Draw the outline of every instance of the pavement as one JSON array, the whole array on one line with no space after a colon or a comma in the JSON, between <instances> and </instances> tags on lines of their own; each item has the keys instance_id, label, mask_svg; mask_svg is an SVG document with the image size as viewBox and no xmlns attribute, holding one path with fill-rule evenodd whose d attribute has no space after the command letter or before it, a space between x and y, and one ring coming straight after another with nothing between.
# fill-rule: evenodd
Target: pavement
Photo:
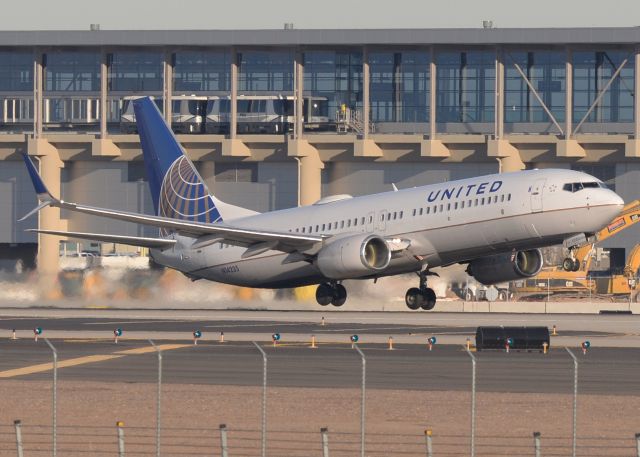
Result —
<instances>
[{"instance_id":1,"label":"pavement","mask_svg":"<svg viewBox=\"0 0 640 457\"><path fill-rule=\"evenodd\" d=\"M366 356L368 384L371 388L467 391L470 386L470 357L463 347L468 337L473 343L476 325L556 325L560 336L552 337L550 353L489 351L475 352L478 362L478 390L489 392L511 392L570 393L573 385L573 361L563 346L570 346L580 361L581 393L640 395L636 380L640 374L639 317L634 315L558 316L487 315L379 313L344 313L323 315L317 312L299 312L96 310L0 310L0 365L0 379L46 380L51 376L51 353L43 338L49 338L57 349L61 379L82 381L131 382L154 382L157 371L156 349L145 339L150 338L162 349L164 381L168 383L255 386L262 382L262 358L252 341L256 341L268 354L270 385L284 387L359 387L362 362L349 341L350 335L359 334L359 346ZM591 349L584 355L577 346L587 338L593 343ZM192 332L198 328L203 334L197 345L193 345ZM429 336L437 336L438 342L429 352L426 341ZM113 328L124 329L117 345L113 340ZM33 332L34 327L42 327L43 333L36 344ZM276 347L272 345L271 335L277 332L282 336ZM316 348L311 348L311 335L315 336ZM389 350L389 337L393 339L393 350ZM14 328L18 339L10 339ZM225 343L219 342L223 331Z\"/></svg>"}]
</instances>

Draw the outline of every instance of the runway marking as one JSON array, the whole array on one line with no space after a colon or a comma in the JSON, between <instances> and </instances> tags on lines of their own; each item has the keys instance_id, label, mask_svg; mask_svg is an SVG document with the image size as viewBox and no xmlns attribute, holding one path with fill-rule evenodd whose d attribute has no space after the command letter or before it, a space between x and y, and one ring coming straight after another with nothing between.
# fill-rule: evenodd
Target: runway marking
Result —
<instances>
[{"instance_id":1,"label":"runway marking","mask_svg":"<svg viewBox=\"0 0 640 457\"><path fill-rule=\"evenodd\" d=\"M57 362L58 368L63 368L80 365L99 362L124 357L124 355L112 355L97 355L80 357ZM44 363L16 369L8 370L0 372L0 378L8 378L53 370L53 363Z\"/></svg>"},{"instance_id":2,"label":"runway marking","mask_svg":"<svg viewBox=\"0 0 640 457\"><path fill-rule=\"evenodd\" d=\"M136 355L154 352L157 350L152 346L147 347L131 349L115 352L111 354L93 355L80 357L59 361L57 364L58 368L64 368L122 358L128 355ZM50 371L53 369L53 363L45 363L33 365L21 368L13 369L0 372L0 378L9 378ZM163 351L182 348L191 346L186 344L160 344L157 348Z\"/></svg>"},{"instance_id":3,"label":"runway marking","mask_svg":"<svg viewBox=\"0 0 640 457\"><path fill-rule=\"evenodd\" d=\"M145 347L132 349L120 351L115 352L114 354L130 355L136 355L156 352L156 348L152 346ZM163 351L188 347L193 346L189 344L162 344L157 346L159 350Z\"/></svg>"},{"instance_id":4,"label":"runway marking","mask_svg":"<svg viewBox=\"0 0 640 457\"><path fill-rule=\"evenodd\" d=\"M82 325L106 325L129 324L137 324L160 323L164 323L187 322L197 322L197 320L180 320L166 319L150 320L138 319L140 320L120 321L106 321L94 322L82 322Z\"/></svg>"}]
</instances>

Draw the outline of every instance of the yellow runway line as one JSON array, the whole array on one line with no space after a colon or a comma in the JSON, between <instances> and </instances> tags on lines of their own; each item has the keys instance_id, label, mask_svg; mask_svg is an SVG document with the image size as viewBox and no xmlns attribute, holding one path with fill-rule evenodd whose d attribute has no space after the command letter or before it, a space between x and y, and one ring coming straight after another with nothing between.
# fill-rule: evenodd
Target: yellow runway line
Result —
<instances>
[{"instance_id":1,"label":"yellow runway line","mask_svg":"<svg viewBox=\"0 0 640 457\"><path fill-rule=\"evenodd\" d=\"M131 349L120 351L115 352L114 354L130 355L136 355L149 353L156 352L156 348L152 346L147 347ZM162 351L189 347L193 346L190 344L162 344L157 346L158 349Z\"/></svg>"},{"instance_id":2,"label":"yellow runway line","mask_svg":"<svg viewBox=\"0 0 640 457\"><path fill-rule=\"evenodd\" d=\"M109 354L85 356L64 360L58 362L58 368L63 368L111 360L124 357L127 355L135 355L155 352L155 348L151 346L139 348L120 351ZM8 378L49 371L53 369L53 363L45 363L14 369L8 370L0 372L0 378ZM167 350L184 348L192 346L185 344L165 344L157 346L161 350Z\"/></svg>"},{"instance_id":3,"label":"yellow runway line","mask_svg":"<svg viewBox=\"0 0 640 457\"><path fill-rule=\"evenodd\" d=\"M123 357L123 355L116 355L112 354L110 355L96 355L80 357L66 360L58 362L58 368L63 368L80 365L105 361L117 358ZM50 363L45 363L43 364L39 364L16 369L8 370L0 372L0 378L7 378L43 372L52 370L54 364Z\"/></svg>"}]
</instances>

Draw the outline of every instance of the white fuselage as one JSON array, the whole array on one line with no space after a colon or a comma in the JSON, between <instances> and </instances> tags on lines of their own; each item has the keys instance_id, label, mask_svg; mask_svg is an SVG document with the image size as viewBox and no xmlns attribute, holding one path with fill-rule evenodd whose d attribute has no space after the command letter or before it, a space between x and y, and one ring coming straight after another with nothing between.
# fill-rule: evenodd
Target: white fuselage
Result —
<instances>
[{"instance_id":1,"label":"white fuselage","mask_svg":"<svg viewBox=\"0 0 640 457\"><path fill-rule=\"evenodd\" d=\"M325 243L350 234L369 233L389 239L401 239L409 242L409 247L393 257L388 268L367 277L379 277L420 270L426 264L430 267L448 265L515 249L529 249L556 244L575 234L596 232L618 214L623 204L622 199L590 175L567 170L533 170L491 175L354 198L344 198L329 202L271 212L233 220L236 227L328 236ZM291 287L327 281L314 264L280 251L270 250L253 257L241 258L248 248L218 243L199 249L190 249L195 238L173 235L178 240L174 248L162 251L153 249L152 256L157 262L182 271L192 277L251 287ZM591 183L588 187L575 191L563 189L571 183Z\"/></svg>"}]
</instances>

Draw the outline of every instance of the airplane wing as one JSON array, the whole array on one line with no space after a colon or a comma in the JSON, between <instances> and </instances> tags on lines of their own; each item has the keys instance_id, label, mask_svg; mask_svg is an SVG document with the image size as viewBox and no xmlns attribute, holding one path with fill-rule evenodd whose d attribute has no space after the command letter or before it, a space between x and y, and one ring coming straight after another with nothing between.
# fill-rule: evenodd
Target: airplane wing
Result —
<instances>
[{"instance_id":1,"label":"airplane wing","mask_svg":"<svg viewBox=\"0 0 640 457\"><path fill-rule=\"evenodd\" d=\"M61 200L56 198L49 192L28 155L23 153L24 160L38 197L41 202L36 208L20 219L21 221L44 208L49 206L102 217L167 229L188 236L194 237L198 248L223 240L231 244L255 248L254 252L260 251L265 247L286 252L306 251L321 243L325 237L264 230L259 230L236 227L223 223L210 224L181 220L170 218L88 206Z\"/></svg>"},{"instance_id":2,"label":"airplane wing","mask_svg":"<svg viewBox=\"0 0 640 457\"><path fill-rule=\"evenodd\" d=\"M163 249L169 248L175 245L176 241L172 239L166 239L143 237L135 237L116 235L103 234L79 232L70 232L53 230L37 229L28 229L27 232L32 232L67 237L122 244L140 247Z\"/></svg>"}]
</instances>

